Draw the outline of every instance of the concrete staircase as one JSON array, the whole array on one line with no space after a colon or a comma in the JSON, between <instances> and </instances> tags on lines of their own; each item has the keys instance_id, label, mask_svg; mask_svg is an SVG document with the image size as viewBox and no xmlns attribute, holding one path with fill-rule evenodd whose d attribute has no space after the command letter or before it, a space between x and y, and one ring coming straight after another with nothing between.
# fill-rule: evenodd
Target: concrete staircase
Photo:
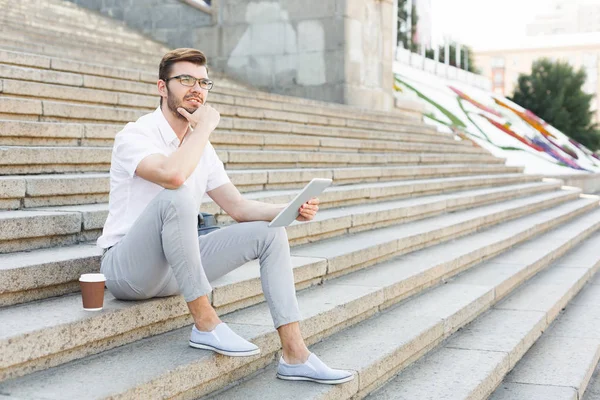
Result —
<instances>
[{"instance_id":1,"label":"concrete staircase","mask_svg":"<svg viewBox=\"0 0 600 400\"><path fill-rule=\"evenodd\" d=\"M580 189L563 187L560 181L527 175L467 141L458 141L423 124L417 107L385 113L259 92L219 76L209 100L223 116L211 138L233 181L250 198L270 202L287 202L311 177L332 177L335 185L321 196L322 208L314 222L294 224L288 228L304 334L312 350L333 366L356 370L357 379L340 386L282 382L273 377L280 346L261 291L257 262L251 262L215 282L211 300L224 321L261 347L262 354L248 358L228 358L186 346L192 321L181 296L134 302L118 301L107 292L102 313L84 313L76 281L80 274L99 270L100 250L94 246L107 215L111 144L121 126L158 107L155 89L157 64L165 48L111 20L58 0L45 2L0 0L0 193L0 394L8 399L155 398L195 399L207 395L216 398L335 398L486 399L531 381L520 372L551 365L543 359L547 347L576 342L587 363L576 363L588 380L598 360L598 344L587 333L584 339L550 331L561 326L572 334L579 325L593 322L586 310L594 306L593 285L573 301L574 323L566 313L541 337L543 332L600 268L600 213L598 197L582 195ZM219 223L228 224L233 221L206 197L201 210L217 214ZM571 369L572 361L557 357L556 368Z\"/></svg>"}]
</instances>

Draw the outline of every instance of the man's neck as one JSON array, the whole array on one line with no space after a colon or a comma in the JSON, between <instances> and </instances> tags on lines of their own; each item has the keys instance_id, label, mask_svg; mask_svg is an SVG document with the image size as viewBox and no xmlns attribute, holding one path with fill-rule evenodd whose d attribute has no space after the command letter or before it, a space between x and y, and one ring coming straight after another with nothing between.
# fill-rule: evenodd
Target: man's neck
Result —
<instances>
[{"instance_id":1,"label":"man's neck","mask_svg":"<svg viewBox=\"0 0 600 400\"><path fill-rule=\"evenodd\" d=\"M165 118L169 124L180 141L181 142L185 136L188 130L189 124L187 120L178 117L178 116L174 115L172 111L164 103L161 107L161 110Z\"/></svg>"}]
</instances>

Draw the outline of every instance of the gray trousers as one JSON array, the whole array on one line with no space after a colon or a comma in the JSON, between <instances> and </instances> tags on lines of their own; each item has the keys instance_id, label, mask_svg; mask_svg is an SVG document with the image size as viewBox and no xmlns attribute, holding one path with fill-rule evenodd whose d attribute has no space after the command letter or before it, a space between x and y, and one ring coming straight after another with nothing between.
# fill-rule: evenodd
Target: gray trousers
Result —
<instances>
[{"instance_id":1,"label":"gray trousers","mask_svg":"<svg viewBox=\"0 0 600 400\"><path fill-rule=\"evenodd\" d=\"M101 271L106 277L106 287L119 300L137 300L182 294L187 303L211 292L210 282L224 275L251 260L259 259L262 288L276 328L282 325L301 320L295 292L288 239L285 228L269 228L264 221L235 224L198 237L197 232L197 207L189 188L183 186L175 190L162 190L148 205L126 235L102 256Z\"/></svg>"}]
</instances>

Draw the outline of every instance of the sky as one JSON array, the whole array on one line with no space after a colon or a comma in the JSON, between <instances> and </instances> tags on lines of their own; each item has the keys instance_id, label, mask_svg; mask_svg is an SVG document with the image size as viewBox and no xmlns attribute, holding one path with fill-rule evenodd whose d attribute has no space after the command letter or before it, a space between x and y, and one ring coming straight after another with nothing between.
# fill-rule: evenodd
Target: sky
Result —
<instances>
[{"instance_id":1,"label":"sky","mask_svg":"<svg viewBox=\"0 0 600 400\"><path fill-rule=\"evenodd\" d=\"M533 20L538 13L542 13L550 8L552 0L431 0L433 40L437 39L441 41L445 35L449 35L453 39L469 45L476 49L485 49L489 47L510 46L526 35L526 25Z\"/></svg>"}]
</instances>

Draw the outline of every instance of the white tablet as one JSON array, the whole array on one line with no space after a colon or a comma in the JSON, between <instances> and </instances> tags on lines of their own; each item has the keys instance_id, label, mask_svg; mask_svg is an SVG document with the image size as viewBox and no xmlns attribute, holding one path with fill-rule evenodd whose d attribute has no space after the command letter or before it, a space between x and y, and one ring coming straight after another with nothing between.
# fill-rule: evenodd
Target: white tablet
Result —
<instances>
[{"instance_id":1,"label":"white tablet","mask_svg":"<svg viewBox=\"0 0 600 400\"><path fill-rule=\"evenodd\" d=\"M314 178L303 189L268 225L270 227L282 227L290 225L298 217L299 213L298 211L300 206L312 198L317 196L332 184L332 179Z\"/></svg>"}]
</instances>

